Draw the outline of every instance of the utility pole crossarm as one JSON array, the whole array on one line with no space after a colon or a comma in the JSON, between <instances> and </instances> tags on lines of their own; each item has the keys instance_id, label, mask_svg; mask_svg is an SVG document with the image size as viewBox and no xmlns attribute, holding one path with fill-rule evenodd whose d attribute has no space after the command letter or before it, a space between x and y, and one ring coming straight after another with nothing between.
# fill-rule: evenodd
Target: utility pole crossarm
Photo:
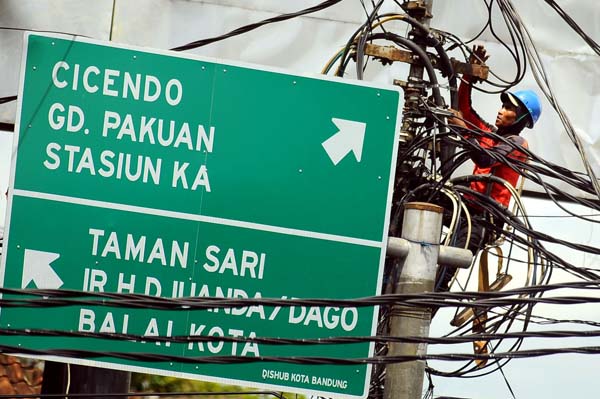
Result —
<instances>
[{"instance_id":1,"label":"utility pole crossarm","mask_svg":"<svg viewBox=\"0 0 600 399\"><path fill-rule=\"evenodd\" d=\"M412 52L400 49L394 46L382 46L368 43L365 48L365 54L376 58L385 63L401 62L411 64L418 62ZM489 74L489 66L478 64L471 64L459 61L451 57L450 61L452 65L453 69L456 74L466 74L484 80L488 78ZM438 56L433 54L428 54L434 68L441 70L440 61Z\"/></svg>"}]
</instances>

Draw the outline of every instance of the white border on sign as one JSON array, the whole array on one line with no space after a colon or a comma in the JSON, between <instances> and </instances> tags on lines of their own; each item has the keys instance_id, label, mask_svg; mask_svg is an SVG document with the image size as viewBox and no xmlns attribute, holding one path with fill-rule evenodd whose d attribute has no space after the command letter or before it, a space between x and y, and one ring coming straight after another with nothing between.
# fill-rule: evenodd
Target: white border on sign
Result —
<instances>
[{"instance_id":1,"label":"white border on sign","mask_svg":"<svg viewBox=\"0 0 600 399\"><path fill-rule=\"evenodd\" d=\"M401 109L402 93L399 87L316 74L293 74L280 68L271 67L192 54L106 42L74 35L34 32L25 32L20 73L14 137L8 200L6 214L6 226L5 243L9 242L12 202L14 194L63 202L80 203L94 206L107 207L116 205L128 208L123 210L140 213L153 212L168 217L188 218L189 214L90 200L80 199L44 193L37 193L21 190L15 193L14 186L21 119L22 97L24 85L27 52L30 36L48 37L136 51L241 67L255 70L266 71L290 76L301 77L367 87L397 92L399 98L397 111ZM205 222L222 224L229 223L233 226L276 232L284 234L297 235L302 232L311 234L310 237L380 248L380 257L375 295L380 294L388 239L394 179L401 121L397 112L394 136L394 144L391 150L390 177L388 184L388 195L384 217L382 241L374 241L299 230L224 219L203 217ZM266 384L243 380L232 380L215 377L125 365L114 363L77 359L41 356L37 358L120 370L141 372L192 379L204 379L208 381L270 389L291 391L312 395L317 394L327 397L356 398L367 398L373 365L367 364L365 383L362 395L357 396L332 393L332 392L306 390L301 388ZM5 245L0 268L0 286L4 281L8 246ZM379 307L374 306L371 335L376 335ZM369 357L373 356L375 343L371 342L369 346Z\"/></svg>"},{"instance_id":2,"label":"white border on sign","mask_svg":"<svg viewBox=\"0 0 600 399\"><path fill-rule=\"evenodd\" d=\"M121 43L109 42L77 35L34 31L25 31L24 52L26 52L27 44L29 36L38 36L50 38L54 38L92 44L107 47L118 48L146 53L193 60L226 65L240 67L254 70L270 72L290 76L329 81L350 85L367 87L396 92L400 95L403 94L402 89L397 86L361 80L343 78L335 76L312 73L293 73L283 68L257 64L234 60L228 60L216 57L212 57L170 50L152 48ZM19 92L23 89L20 85ZM21 68L21 75L23 72L23 68ZM398 128L402 125L398 123Z\"/></svg>"},{"instance_id":3,"label":"white border on sign","mask_svg":"<svg viewBox=\"0 0 600 399\"><path fill-rule=\"evenodd\" d=\"M277 385L273 385L266 383L256 383L251 381L230 379L175 371L171 372L167 370L128 365L84 359L53 356L40 356L27 354L11 353L6 353L10 355L26 357L47 361L52 361L60 363L64 363L124 371L142 373L202 381L219 383L227 385L234 385L253 388L272 390L278 392L290 392L308 395L309 396L319 396L325 398L337 398L344 399L349 398L353 399L366 398L363 396L358 396L335 393L327 391L309 390L302 388ZM97 396L110 396L97 394ZM254 362L258 364L261 362Z\"/></svg>"},{"instance_id":4,"label":"white border on sign","mask_svg":"<svg viewBox=\"0 0 600 399\"><path fill-rule=\"evenodd\" d=\"M5 226L3 240L3 249L0 264L0 286L4 286L5 273L6 269L6 261L8 250L8 246L6 245L9 241L11 217L12 203L14 192L14 186L17 157L17 153L19 140L19 134L21 121L22 97L24 86L27 50L28 46L29 32L24 33L23 49L21 59L17 104L15 122L15 128L13 134L13 141L11 162L9 179L7 204L5 216ZM2 307L0 307L0 318L2 311ZM3 296L0 291L0 300Z\"/></svg>"}]
</instances>

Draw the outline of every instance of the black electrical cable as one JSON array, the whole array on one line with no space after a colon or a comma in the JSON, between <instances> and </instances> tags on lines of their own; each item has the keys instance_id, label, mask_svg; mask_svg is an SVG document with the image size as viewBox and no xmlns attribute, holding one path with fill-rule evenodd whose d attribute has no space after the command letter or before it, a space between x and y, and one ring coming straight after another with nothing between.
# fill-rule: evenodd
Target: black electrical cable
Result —
<instances>
[{"instance_id":1,"label":"black electrical cable","mask_svg":"<svg viewBox=\"0 0 600 399\"><path fill-rule=\"evenodd\" d=\"M498 292L437 292L417 294L389 294L352 299L290 299L268 298L248 298L240 299L207 297L163 298L131 294L101 293L89 293L65 290L17 290L2 288L0 292L7 294L21 294L24 299L2 297L0 304L5 307L36 307L51 308L78 305L154 309L158 310L183 311L264 305L277 307L312 306L366 307L394 304L400 302L405 306L434 306L443 307L466 306L485 308L515 304L546 303L566 305L586 303L600 303L600 297L569 296L536 298L532 297L522 298L510 298L514 296L532 295L566 288L577 289L600 289L600 275L579 270L578 273L590 280L567 283L535 285ZM33 296L41 296L37 299L29 299Z\"/></svg>"},{"instance_id":2,"label":"black electrical cable","mask_svg":"<svg viewBox=\"0 0 600 399\"><path fill-rule=\"evenodd\" d=\"M11 96L1 97L0 100L0 104L3 104L9 102L15 101L17 100L17 96L15 95L16 96Z\"/></svg>"},{"instance_id":3,"label":"black electrical cable","mask_svg":"<svg viewBox=\"0 0 600 399\"><path fill-rule=\"evenodd\" d=\"M600 347L596 346L553 348L547 348L485 354L472 354L458 353L387 356L359 358L344 358L309 356L259 356L255 357L243 356L207 356L203 357L163 355L150 353L132 353L109 351L100 351L65 349L52 349L42 350L4 345L0 345L0 353L19 353L24 355L45 356L55 356L71 358L90 359L109 357L127 360L150 362L178 362L188 364L245 364L265 362L271 362L308 365L345 365L390 364L430 360L450 361L512 359L524 359L564 354L588 354L595 355L600 354Z\"/></svg>"},{"instance_id":4,"label":"black electrical cable","mask_svg":"<svg viewBox=\"0 0 600 399\"><path fill-rule=\"evenodd\" d=\"M356 68L357 75L357 79L361 80L363 79L364 63L364 48L366 44L367 40L367 31L366 33L359 36L359 40L357 45L356 60L357 67ZM368 17L366 22L364 26L365 26L368 30L376 16L379 9L383 4L384 0L379 0Z\"/></svg>"},{"instance_id":5,"label":"black electrical cable","mask_svg":"<svg viewBox=\"0 0 600 399\"><path fill-rule=\"evenodd\" d=\"M436 345L448 345L468 343L483 340L495 340L533 338L548 339L581 338L595 338L600 337L600 330L582 330L529 331L498 333L475 333L457 336L430 337L414 336L389 336L385 335L369 336L336 336L316 338L251 337L240 336L236 337L199 335L181 336L150 336L130 334L71 331L40 329L31 329L0 329L0 336L60 337L65 338L88 338L121 341L127 340L132 341L142 341L154 343L206 343L210 342L241 343L254 343L262 345L281 346L287 346L291 345L306 346L352 344L373 342L382 343L406 343Z\"/></svg>"},{"instance_id":6,"label":"black electrical cable","mask_svg":"<svg viewBox=\"0 0 600 399\"><path fill-rule=\"evenodd\" d=\"M315 6L304 9L297 12L279 15L275 17L269 18L262 21L244 26L233 30L228 33L214 37L195 41L184 45L173 48L170 50L177 51L184 51L200 47L248 32L268 24L279 22L320 11L341 2L343 0L327 0Z\"/></svg>"},{"instance_id":7,"label":"black electrical cable","mask_svg":"<svg viewBox=\"0 0 600 399\"><path fill-rule=\"evenodd\" d=\"M424 65L427 72L434 98L435 101L438 106L443 106L443 100L441 94L440 89L435 71L430 59L424 50L416 44L410 40L395 34L389 32L387 33L376 33L369 35L368 39L376 40L379 39L384 39L392 41L397 44L406 47L418 55Z\"/></svg>"},{"instance_id":8,"label":"black electrical cable","mask_svg":"<svg viewBox=\"0 0 600 399\"><path fill-rule=\"evenodd\" d=\"M567 13L553 0L544 0L547 4L551 6L568 25L585 41L596 54L600 55L600 45L595 41L586 33L583 30L571 17L568 13Z\"/></svg>"}]
</instances>

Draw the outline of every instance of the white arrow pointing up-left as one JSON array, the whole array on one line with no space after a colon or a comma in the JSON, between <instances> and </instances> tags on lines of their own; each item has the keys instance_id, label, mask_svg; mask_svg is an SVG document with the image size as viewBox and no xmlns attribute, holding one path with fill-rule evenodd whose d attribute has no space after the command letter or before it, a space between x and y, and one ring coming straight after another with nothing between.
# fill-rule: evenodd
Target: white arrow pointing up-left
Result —
<instances>
[{"instance_id":1,"label":"white arrow pointing up-left","mask_svg":"<svg viewBox=\"0 0 600 399\"><path fill-rule=\"evenodd\" d=\"M332 118L332 122L336 125L339 131L322 143L322 145L330 158L334 165L337 165L346 155L352 151L357 161L361 161L364 140L366 127L366 123L354 121L335 118Z\"/></svg>"},{"instance_id":2,"label":"white arrow pointing up-left","mask_svg":"<svg viewBox=\"0 0 600 399\"><path fill-rule=\"evenodd\" d=\"M29 283L33 281L38 289L59 289L63 284L63 282L51 266L52 262L59 258L60 254L35 250L25 249L24 258L22 284L22 289L26 288Z\"/></svg>"}]
</instances>

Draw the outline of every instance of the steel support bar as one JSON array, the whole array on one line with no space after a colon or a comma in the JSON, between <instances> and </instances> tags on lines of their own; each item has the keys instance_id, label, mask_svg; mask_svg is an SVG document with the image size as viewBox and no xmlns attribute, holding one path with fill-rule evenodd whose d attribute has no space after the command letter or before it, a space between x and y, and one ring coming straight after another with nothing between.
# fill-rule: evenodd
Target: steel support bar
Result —
<instances>
[{"instance_id":1,"label":"steel support bar","mask_svg":"<svg viewBox=\"0 0 600 399\"><path fill-rule=\"evenodd\" d=\"M406 50L402 50L393 46L384 46L367 43L365 49L365 54L384 60L394 62L400 62L412 64L421 61L415 59L412 52ZM454 72L458 74L465 74L486 80L489 75L489 67L485 65L464 63L453 58L450 59ZM438 56L430 54L430 59L435 69L440 69L440 61Z\"/></svg>"},{"instance_id":2,"label":"steel support bar","mask_svg":"<svg viewBox=\"0 0 600 399\"><path fill-rule=\"evenodd\" d=\"M473 256L472 252L467 249L445 246L440 246L438 261L438 264L441 264L461 268L469 268L472 262ZM389 237L387 247L387 255L399 258L404 258L408 253L410 246L408 241L402 238L394 237Z\"/></svg>"}]
</instances>

